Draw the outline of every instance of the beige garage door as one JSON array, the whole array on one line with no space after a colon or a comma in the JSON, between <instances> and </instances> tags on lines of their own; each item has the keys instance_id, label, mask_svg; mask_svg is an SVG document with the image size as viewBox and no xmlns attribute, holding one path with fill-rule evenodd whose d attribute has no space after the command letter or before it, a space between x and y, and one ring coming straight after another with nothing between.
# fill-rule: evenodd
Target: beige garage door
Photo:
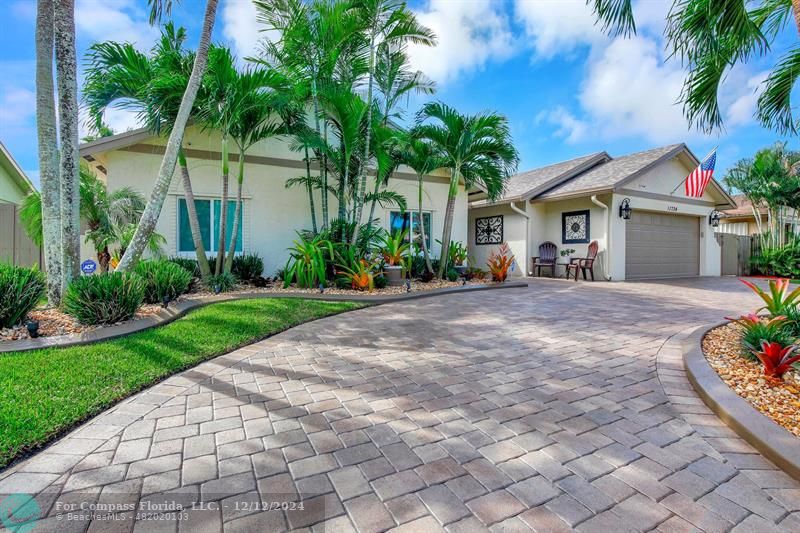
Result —
<instances>
[{"instance_id":1,"label":"beige garage door","mask_svg":"<svg viewBox=\"0 0 800 533\"><path fill-rule=\"evenodd\" d=\"M626 222L626 279L638 279L695 276L699 275L699 218L670 214L633 211L631 219Z\"/></svg>"}]
</instances>

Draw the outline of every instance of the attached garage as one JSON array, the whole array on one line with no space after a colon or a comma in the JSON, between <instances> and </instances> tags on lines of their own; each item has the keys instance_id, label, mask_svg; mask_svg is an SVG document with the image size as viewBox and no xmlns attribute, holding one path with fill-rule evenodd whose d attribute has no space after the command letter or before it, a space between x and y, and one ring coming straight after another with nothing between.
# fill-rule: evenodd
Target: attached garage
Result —
<instances>
[{"instance_id":1,"label":"attached garage","mask_svg":"<svg viewBox=\"0 0 800 533\"><path fill-rule=\"evenodd\" d=\"M700 217L666 213L634 211L626 224L626 246L625 279L665 278L698 276L700 272Z\"/></svg>"}]
</instances>

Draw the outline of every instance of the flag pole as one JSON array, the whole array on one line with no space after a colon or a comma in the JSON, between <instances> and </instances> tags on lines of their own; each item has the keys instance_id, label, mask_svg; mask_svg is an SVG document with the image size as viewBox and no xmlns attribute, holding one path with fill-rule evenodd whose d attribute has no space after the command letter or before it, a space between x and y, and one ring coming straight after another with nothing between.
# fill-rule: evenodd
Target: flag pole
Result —
<instances>
[{"instance_id":1,"label":"flag pole","mask_svg":"<svg viewBox=\"0 0 800 533\"><path fill-rule=\"evenodd\" d=\"M670 193L670 195L673 195L692 173L691 171L690 173L686 175ZM710 150L704 158L699 161L702 166L702 162L710 156L718 147L718 145L711 150Z\"/></svg>"}]
</instances>

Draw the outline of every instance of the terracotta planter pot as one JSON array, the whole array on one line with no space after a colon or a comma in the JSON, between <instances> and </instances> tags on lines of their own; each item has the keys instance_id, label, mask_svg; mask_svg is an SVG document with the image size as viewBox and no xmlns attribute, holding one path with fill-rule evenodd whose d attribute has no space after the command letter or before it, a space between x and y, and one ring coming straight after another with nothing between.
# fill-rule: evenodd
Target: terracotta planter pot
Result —
<instances>
[{"instance_id":1,"label":"terracotta planter pot","mask_svg":"<svg viewBox=\"0 0 800 533\"><path fill-rule=\"evenodd\" d=\"M401 286L404 284L404 280L402 277L402 266L393 266L385 265L384 268L384 274L388 281L388 286Z\"/></svg>"}]
</instances>

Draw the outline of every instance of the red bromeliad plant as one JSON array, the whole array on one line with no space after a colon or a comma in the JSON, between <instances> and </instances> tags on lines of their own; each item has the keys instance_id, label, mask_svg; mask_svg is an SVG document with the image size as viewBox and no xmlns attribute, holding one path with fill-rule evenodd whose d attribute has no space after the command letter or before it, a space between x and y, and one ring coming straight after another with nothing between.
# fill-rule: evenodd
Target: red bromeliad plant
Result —
<instances>
[{"instance_id":1,"label":"red bromeliad plant","mask_svg":"<svg viewBox=\"0 0 800 533\"><path fill-rule=\"evenodd\" d=\"M794 352L798 349L798 345L783 346L779 343L773 341L772 343L764 341L761 345L761 351L753 351L754 355L760 360L763 366L763 371L766 376L777 379L782 379L783 374L790 370L793 364L800 361L800 354L795 355Z\"/></svg>"},{"instance_id":2,"label":"red bromeliad plant","mask_svg":"<svg viewBox=\"0 0 800 533\"><path fill-rule=\"evenodd\" d=\"M789 290L790 280L786 279L769 279L769 294L760 287L749 281L741 279L741 281L757 294L766 304L758 310L765 309L773 316L784 315L792 307L798 304L800 299L800 286L790 292Z\"/></svg>"},{"instance_id":3,"label":"red bromeliad plant","mask_svg":"<svg viewBox=\"0 0 800 533\"><path fill-rule=\"evenodd\" d=\"M514 261L514 257L507 243L502 243L499 247L497 251L493 251L490 255L487 264L491 273L493 281L501 282L505 281L508 275L508 271Z\"/></svg>"}]
</instances>

